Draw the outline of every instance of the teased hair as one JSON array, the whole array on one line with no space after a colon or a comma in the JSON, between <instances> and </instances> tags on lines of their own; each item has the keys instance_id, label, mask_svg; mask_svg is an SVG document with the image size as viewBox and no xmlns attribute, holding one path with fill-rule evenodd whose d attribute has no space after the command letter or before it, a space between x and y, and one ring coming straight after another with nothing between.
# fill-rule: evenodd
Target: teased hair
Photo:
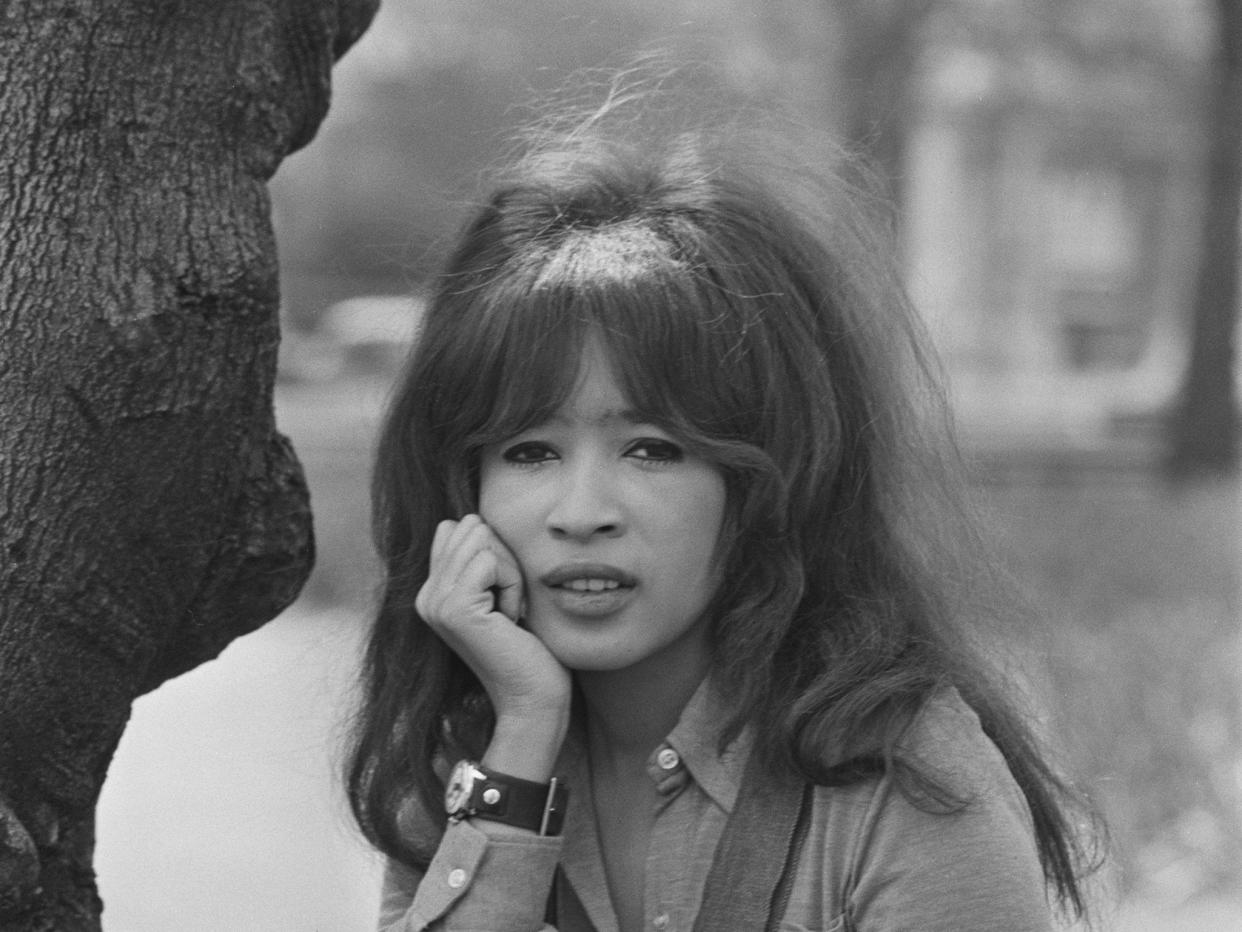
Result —
<instances>
[{"instance_id":1,"label":"teased hair","mask_svg":"<svg viewBox=\"0 0 1242 932\"><path fill-rule=\"evenodd\" d=\"M375 466L373 527L386 581L368 652L364 695L348 778L354 813L367 836L390 857L424 864L431 854L399 826L411 797L437 811L441 784L432 768L438 756L482 753L492 724L491 709L477 679L415 615L414 598L426 577L431 539L438 521L476 510L478 450L549 418L571 392L588 338L601 340L629 403L723 471L728 487L721 588L710 606L714 674L732 705L722 744L753 723L759 752L819 783L848 782L892 768L906 793L928 805L957 806L965 801L899 751L904 732L931 696L955 686L999 747L1030 804L1048 882L1072 911L1082 911L1078 876L1083 861L1070 816L1072 796L1043 758L1027 724L974 648L970 591L989 564L977 546L957 482L948 409L867 190L843 183L820 164L808 170L805 149L782 163L770 144L747 149L737 127L629 141L614 136L598 117L554 139L542 139L495 186L475 213L436 281L417 345L389 410ZM824 147L810 161L839 156Z\"/></svg>"}]
</instances>

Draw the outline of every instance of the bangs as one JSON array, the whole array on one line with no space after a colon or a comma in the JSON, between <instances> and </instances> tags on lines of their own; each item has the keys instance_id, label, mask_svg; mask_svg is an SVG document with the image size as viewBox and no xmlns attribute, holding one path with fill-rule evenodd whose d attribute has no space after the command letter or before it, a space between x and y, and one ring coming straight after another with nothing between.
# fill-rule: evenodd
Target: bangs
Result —
<instances>
[{"instance_id":1,"label":"bangs","mask_svg":"<svg viewBox=\"0 0 1242 932\"><path fill-rule=\"evenodd\" d=\"M584 347L597 340L610 361L627 403L646 420L661 426L702 451L709 439L750 440L764 391L746 374L744 336L761 312L762 298L733 295L716 285L696 264L681 257L673 243L642 223L621 223L570 231L513 257L478 287L442 293L428 327L453 319L443 330L470 336L457 338L455 350L442 360L440 384L456 383L441 395L458 409L442 412L443 421L456 422L462 447L467 456L550 419L571 395L577 383Z\"/></svg>"}]
</instances>

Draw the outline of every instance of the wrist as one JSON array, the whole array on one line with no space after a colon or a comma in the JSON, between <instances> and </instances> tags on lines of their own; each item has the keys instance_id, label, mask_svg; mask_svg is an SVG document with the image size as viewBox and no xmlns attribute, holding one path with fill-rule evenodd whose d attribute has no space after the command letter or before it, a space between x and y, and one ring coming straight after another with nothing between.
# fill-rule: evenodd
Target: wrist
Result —
<instances>
[{"instance_id":1,"label":"wrist","mask_svg":"<svg viewBox=\"0 0 1242 932\"><path fill-rule=\"evenodd\" d=\"M469 819L480 823L495 822L521 832L534 832L541 836L560 835L568 800L568 791L563 782L554 777L547 784L522 779L463 759L455 767L445 787L445 808L451 823ZM506 831L487 834L512 834Z\"/></svg>"},{"instance_id":2,"label":"wrist","mask_svg":"<svg viewBox=\"0 0 1242 932\"><path fill-rule=\"evenodd\" d=\"M567 708L563 711L553 711L537 717L523 716L498 716L492 739L480 761L487 767L526 780L543 783L548 781L553 775L556 761L568 729L569 714Z\"/></svg>"}]
</instances>

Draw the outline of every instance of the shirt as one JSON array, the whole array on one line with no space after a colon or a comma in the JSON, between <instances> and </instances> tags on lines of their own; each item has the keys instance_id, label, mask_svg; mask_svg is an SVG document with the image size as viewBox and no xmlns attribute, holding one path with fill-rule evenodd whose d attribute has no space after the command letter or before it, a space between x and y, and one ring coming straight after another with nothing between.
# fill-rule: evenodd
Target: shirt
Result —
<instances>
[{"instance_id":1,"label":"shirt","mask_svg":"<svg viewBox=\"0 0 1242 932\"><path fill-rule=\"evenodd\" d=\"M815 787L809 828L781 926L785 932L996 932L1047 932L1053 923L1027 805L996 746L984 735L976 714L950 689L932 700L913 726L903 749L969 803L952 813L924 811L907 800L887 774L842 787ZM572 794L562 837L493 840L466 822L450 824L425 875L393 862L386 867L379 924L382 932L415 932L432 927L457 932L532 932L550 929L543 922L548 893L556 874L559 932L619 932L609 897L595 824L584 736L571 730L556 769L568 779ZM737 796L754 735L746 731L721 755L714 741L723 706L707 681L691 699L674 729L651 755L646 766L660 797L645 864L645 927L653 932L689 932L693 927L713 855Z\"/></svg>"}]
</instances>

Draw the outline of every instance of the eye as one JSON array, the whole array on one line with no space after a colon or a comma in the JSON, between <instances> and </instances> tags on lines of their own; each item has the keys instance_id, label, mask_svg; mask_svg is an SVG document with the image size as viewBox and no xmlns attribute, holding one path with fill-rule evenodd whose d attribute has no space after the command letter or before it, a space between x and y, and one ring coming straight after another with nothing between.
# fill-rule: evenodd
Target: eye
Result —
<instances>
[{"instance_id":1,"label":"eye","mask_svg":"<svg viewBox=\"0 0 1242 932\"><path fill-rule=\"evenodd\" d=\"M555 452L545 443L537 441L525 441L508 446L502 451L501 456L504 461L520 465L531 465L549 461L556 458Z\"/></svg>"},{"instance_id":2,"label":"eye","mask_svg":"<svg viewBox=\"0 0 1242 932\"><path fill-rule=\"evenodd\" d=\"M626 455L635 457L645 462L656 463L673 463L681 461L684 457L684 452L680 446L673 442L662 438L641 438L630 444L626 450Z\"/></svg>"}]
</instances>

